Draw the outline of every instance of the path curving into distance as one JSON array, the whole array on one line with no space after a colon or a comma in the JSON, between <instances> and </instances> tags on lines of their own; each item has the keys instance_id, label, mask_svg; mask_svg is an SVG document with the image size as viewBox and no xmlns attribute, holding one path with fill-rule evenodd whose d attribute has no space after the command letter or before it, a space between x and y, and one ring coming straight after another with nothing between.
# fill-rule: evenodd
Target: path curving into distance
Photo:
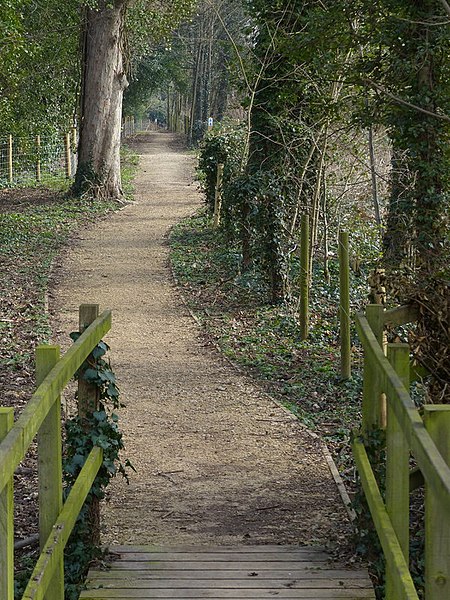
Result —
<instances>
[{"instance_id":1,"label":"path curving into distance","mask_svg":"<svg viewBox=\"0 0 450 600\"><path fill-rule=\"evenodd\" d=\"M200 207L202 199L194 180L194 160L173 134L154 132L137 137L132 144L141 157L136 186L136 202L84 231L55 271L56 284L50 297L50 306L54 319L56 336L77 329L77 310L80 303L100 303L100 311L109 308L113 310L113 327L107 339L111 347L111 358L126 407L120 412L127 456L137 469L128 486L121 480L114 481L103 507L102 539L109 544L220 545L253 544L319 544L323 546L349 535L350 529L346 512L318 442L293 418L258 390L252 381L236 371L211 348L203 346L197 325L191 318L175 288L169 267L167 236L171 226Z\"/></svg>"}]
</instances>

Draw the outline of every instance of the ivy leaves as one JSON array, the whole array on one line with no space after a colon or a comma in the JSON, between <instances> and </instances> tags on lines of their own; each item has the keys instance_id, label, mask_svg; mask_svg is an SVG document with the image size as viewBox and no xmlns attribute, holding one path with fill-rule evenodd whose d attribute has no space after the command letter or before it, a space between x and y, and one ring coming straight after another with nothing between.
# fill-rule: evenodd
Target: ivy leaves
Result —
<instances>
[{"instance_id":1,"label":"ivy leaves","mask_svg":"<svg viewBox=\"0 0 450 600\"><path fill-rule=\"evenodd\" d=\"M66 449L63 464L63 471L65 484L64 495L67 497L89 454L94 447L100 447L103 451L103 461L68 544L66 548L67 563L66 574L66 597L70 600L78 598L78 586L91 560L99 554L99 549L87 543L90 519L90 512L88 508L92 503L94 498L99 499L104 498L106 489L113 477L120 473L128 481L129 469L135 470L129 459L121 461L120 454L124 447L123 437L118 424L119 418L115 410L124 406L120 401L120 392L110 362L104 358L110 347L101 340L76 375L97 387L99 399L97 409L82 417L78 415L66 421L65 425L66 439ZM74 342L80 337L79 331L69 334Z\"/></svg>"}]
</instances>

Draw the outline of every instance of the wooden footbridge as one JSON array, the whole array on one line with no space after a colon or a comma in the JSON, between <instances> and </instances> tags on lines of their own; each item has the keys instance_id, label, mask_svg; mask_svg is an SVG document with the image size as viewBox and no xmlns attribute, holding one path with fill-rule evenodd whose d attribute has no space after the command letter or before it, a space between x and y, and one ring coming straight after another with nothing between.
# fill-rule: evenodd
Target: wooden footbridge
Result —
<instances>
[{"instance_id":1,"label":"wooden footbridge","mask_svg":"<svg viewBox=\"0 0 450 600\"><path fill-rule=\"evenodd\" d=\"M360 569L352 570L330 564L327 554L317 548L293 546L262 546L178 548L167 548L119 546L111 549L114 559L108 570L91 570L87 583L88 589L81 594L80 600L177 599L200 599L207 598L240 600L269 598L313 600L324 599L375 599L374 592L366 571Z\"/></svg>"},{"instance_id":2,"label":"wooden footbridge","mask_svg":"<svg viewBox=\"0 0 450 600\"><path fill-rule=\"evenodd\" d=\"M419 600L408 566L409 490L425 483L426 565L425 600L448 600L450 593L450 406L425 406L425 422L419 415L407 391L409 383L409 351L405 344L390 344L386 356L382 349L384 324L402 325L412 315L403 308L388 312L379 306L372 306L365 317L357 317L358 331L366 351L363 412L363 432L387 419L387 451L386 500L381 496L364 447L364 436L355 436L353 451L364 489L386 560L386 600ZM116 600L164 598L191 599L211 598L240 600L253 598L342 599L376 598L366 572L330 562L326 553L316 547L262 546L169 548L119 546L110 548L111 563L104 569L92 569L79 600ZM97 318L89 304L80 309L80 337L60 360L57 347L40 347L36 354L38 387L17 422L13 424L13 408L0 408L0 600L14 600L14 528L13 483L14 473L37 433L39 458L39 515L41 552L21 600L64 600L63 552L80 511L103 461L102 449L96 446L91 450L64 504L62 498L60 393L110 328L112 316L108 310ZM419 469L409 473L410 452L414 455ZM387 398L387 407L379 404L383 393Z\"/></svg>"}]
</instances>

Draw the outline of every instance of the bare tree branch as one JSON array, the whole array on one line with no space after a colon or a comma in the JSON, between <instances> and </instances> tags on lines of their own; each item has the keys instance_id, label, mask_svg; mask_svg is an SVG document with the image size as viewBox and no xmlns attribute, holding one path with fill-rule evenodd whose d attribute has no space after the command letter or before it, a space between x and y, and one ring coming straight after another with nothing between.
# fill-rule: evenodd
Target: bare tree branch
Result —
<instances>
[{"instance_id":1,"label":"bare tree branch","mask_svg":"<svg viewBox=\"0 0 450 600\"><path fill-rule=\"evenodd\" d=\"M445 114L441 114L434 112L430 111L419 106L409 102L393 94L388 90L382 86L372 80L368 78L364 78L363 82L365 82L373 88L382 93L386 95L393 100L398 103L425 114L437 118L450 122L450 117Z\"/></svg>"}]
</instances>

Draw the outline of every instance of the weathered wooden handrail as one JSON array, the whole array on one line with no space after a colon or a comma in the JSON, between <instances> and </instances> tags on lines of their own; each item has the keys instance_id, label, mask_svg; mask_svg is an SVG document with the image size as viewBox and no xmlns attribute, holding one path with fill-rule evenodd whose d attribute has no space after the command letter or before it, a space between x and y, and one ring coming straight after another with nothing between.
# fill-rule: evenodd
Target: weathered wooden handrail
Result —
<instances>
[{"instance_id":1,"label":"weathered wooden handrail","mask_svg":"<svg viewBox=\"0 0 450 600\"><path fill-rule=\"evenodd\" d=\"M411 452L415 459L425 482L426 490L425 546L426 550L426 600L443 600L450 596L450 445L450 406L424 406L425 420L423 421L408 391L410 379L409 366L409 348L407 344L387 344L387 357L384 352L383 325L401 325L414 320L415 312L409 306L385 312L381 306L368 306L367 316L356 315L357 330L365 351L364 374L363 421L361 434L355 434L353 452L374 523L387 561L386 574L386 600L417 600L417 596L408 567L409 545L409 500L410 484L409 457ZM386 462L386 501L382 499L363 443L371 430L382 425L380 399L380 394L385 394L387 399Z\"/></svg>"},{"instance_id":2,"label":"weathered wooden handrail","mask_svg":"<svg viewBox=\"0 0 450 600\"><path fill-rule=\"evenodd\" d=\"M377 342L365 317L357 314L356 321L358 334L363 344L365 352L369 354L379 373L383 378L383 386L393 410L424 477L428 484L432 486L450 512L450 467L446 464L427 431L414 403L403 384Z\"/></svg>"},{"instance_id":3,"label":"weathered wooden handrail","mask_svg":"<svg viewBox=\"0 0 450 600\"><path fill-rule=\"evenodd\" d=\"M62 504L60 394L98 343L111 327L111 311L106 311L94 320L91 315L98 315L98 305L81 305L80 310L80 323L90 323L70 349L60 359L58 346L39 346L36 351L36 375L38 387L17 421L13 425L13 409L0 407L0 600L13 600L14 595L13 516L13 475L37 433L38 436L39 500L39 517L41 554L27 588L23 596L23 600L63 600L64 593L63 578L63 551L74 524L102 462L102 452L94 447L87 460L64 506Z\"/></svg>"},{"instance_id":4,"label":"weathered wooden handrail","mask_svg":"<svg viewBox=\"0 0 450 600\"><path fill-rule=\"evenodd\" d=\"M416 306L412 305L406 305L383 311L383 320L385 325L390 327L403 325L408 323L415 322L418 317L418 310Z\"/></svg>"}]
</instances>

